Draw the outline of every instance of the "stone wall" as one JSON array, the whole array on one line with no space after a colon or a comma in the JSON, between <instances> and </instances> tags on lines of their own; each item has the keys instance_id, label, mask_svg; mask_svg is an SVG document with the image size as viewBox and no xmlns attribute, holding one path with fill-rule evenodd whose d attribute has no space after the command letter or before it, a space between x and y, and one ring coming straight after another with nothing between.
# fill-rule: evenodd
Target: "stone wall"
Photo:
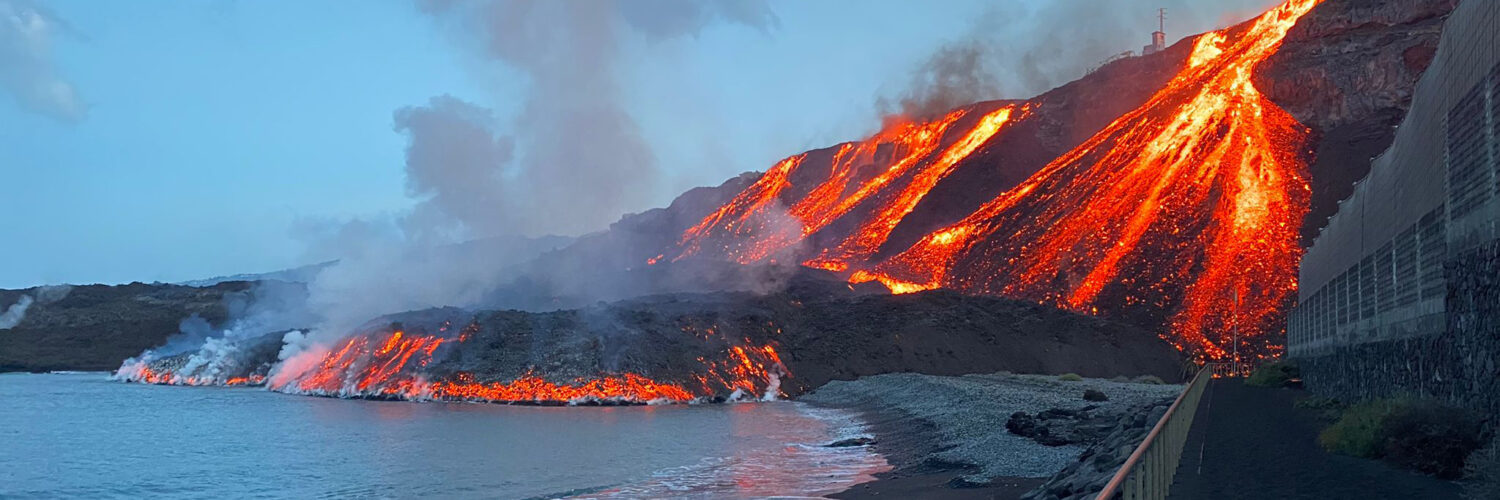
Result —
<instances>
[{"instance_id":1,"label":"stone wall","mask_svg":"<svg viewBox=\"0 0 1500 500\"><path fill-rule=\"evenodd\" d=\"M1455 383L1449 398L1455 402L1472 401L1475 405L1467 405L1488 411L1492 415L1500 415L1500 357L1500 241L1492 241L1474 249L1462 252L1449 262L1445 269L1448 285L1446 338L1450 341L1452 374Z\"/></svg>"},{"instance_id":2,"label":"stone wall","mask_svg":"<svg viewBox=\"0 0 1500 500\"><path fill-rule=\"evenodd\" d=\"M1500 241L1491 243L1455 256L1445 265L1448 297L1446 327L1441 334L1410 338L1348 345L1320 355L1297 357L1306 387L1313 392L1349 401L1407 394L1437 398L1455 405L1500 415L1500 318Z\"/></svg>"}]
</instances>

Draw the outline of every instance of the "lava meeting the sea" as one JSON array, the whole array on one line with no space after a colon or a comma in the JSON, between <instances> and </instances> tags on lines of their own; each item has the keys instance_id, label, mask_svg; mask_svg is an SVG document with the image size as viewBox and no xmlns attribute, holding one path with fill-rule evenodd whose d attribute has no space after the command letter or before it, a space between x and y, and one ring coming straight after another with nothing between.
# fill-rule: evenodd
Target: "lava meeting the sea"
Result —
<instances>
[{"instance_id":1,"label":"lava meeting the sea","mask_svg":"<svg viewBox=\"0 0 1500 500\"><path fill-rule=\"evenodd\" d=\"M1228 357L1235 341L1244 355L1263 357L1279 353L1286 311L1296 289L1299 226L1310 205L1308 129L1260 93L1253 83L1256 66L1274 54L1288 32L1319 0L1291 0L1244 25L1198 36L1179 72L1143 104L958 221L934 230L903 251L877 253L892 231L955 165L1035 110L1035 104L1009 102L960 128L958 124L973 107L956 110L934 121L899 123L862 142L839 145L826 176L801 189L805 197L787 199L800 168L807 168L807 154L784 159L743 192L683 234L676 259L704 254L749 263L790 254L809 266L844 273L851 282L880 281L896 294L943 288L1036 301L1094 315L1144 309L1154 310L1166 340L1204 360ZM816 233L837 227L837 234Z\"/></svg>"},{"instance_id":2,"label":"lava meeting the sea","mask_svg":"<svg viewBox=\"0 0 1500 500\"><path fill-rule=\"evenodd\" d=\"M779 396L779 378L790 375L773 346L731 346L721 360L699 359L703 369L682 383L662 382L634 373L609 374L593 377L582 377L566 382L552 382L532 370L509 381L479 381L474 374L460 371L434 376L427 370L443 358L442 348L469 341L478 327L473 324L454 337L446 337L446 326L436 335L414 334L399 329L383 334L354 335L337 343L330 349L309 349L287 360L267 377L258 375L221 380L205 377L179 375L168 368L153 368L147 363L127 364L120 372L123 379L136 382L171 385L265 385L272 390L289 393L344 397L544 404L693 402L728 393L730 398L760 399Z\"/></svg>"},{"instance_id":3,"label":"lava meeting the sea","mask_svg":"<svg viewBox=\"0 0 1500 500\"><path fill-rule=\"evenodd\" d=\"M1259 92L1254 83L1256 67L1276 53L1288 32L1320 0L1291 0L1248 23L1196 37L1176 73L1149 97L1070 149L1060 146L1028 166L1029 176L935 221L929 217L914 233L897 231L927 202L946 203L939 186L966 168L989 169L1010 150L990 146L1044 128L1045 100L980 102L928 119L892 119L869 139L787 157L669 243L674 248L646 262L715 259L746 264L782 260L838 273L852 283L880 282L895 294L941 289L1027 300L1088 314L1124 316L1157 327L1161 337L1201 361L1233 356L1268 357L1280 353L1286 312L1296 291L1300 224L1309 207L1310 130ZM247 374L198 359L153 362L149 352L126 362L115 377L138 382L181 385L261 385L283 392L344 397L546 403L636 403L774 397L787 371L773 345L715 337L696 367L667 374L596 369L564 376L518 365L508 373L470 373L444 361L479 330L476 323L454 335L445 326L433 334L400 329L352 335L330 345L316 346Z\"/></svg>"}]
</instances>

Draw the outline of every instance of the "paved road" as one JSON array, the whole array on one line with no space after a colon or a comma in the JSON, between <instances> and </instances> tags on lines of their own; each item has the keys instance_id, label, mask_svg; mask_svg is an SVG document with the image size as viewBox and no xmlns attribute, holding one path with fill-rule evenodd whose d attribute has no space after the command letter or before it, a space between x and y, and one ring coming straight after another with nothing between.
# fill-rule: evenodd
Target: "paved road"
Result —
<instances>
[{"instance_id":1,"label":"paved road","mask_svg":"<svg viewBox=\"0 0 1500 500\"><path fill-rule=\"evenodd\" d=\"M1443 499L1460 498L1459 484L1392 467L1382 462L1327 453L1318 446L1315 439L1322 425L1309 411L1293 408L1294 400L1304 395L1303 391L1243 386L1239 379L1211 381L1201 401L1170 496L1173 500L1224 499Z\"/></svg>"}]
</instances>

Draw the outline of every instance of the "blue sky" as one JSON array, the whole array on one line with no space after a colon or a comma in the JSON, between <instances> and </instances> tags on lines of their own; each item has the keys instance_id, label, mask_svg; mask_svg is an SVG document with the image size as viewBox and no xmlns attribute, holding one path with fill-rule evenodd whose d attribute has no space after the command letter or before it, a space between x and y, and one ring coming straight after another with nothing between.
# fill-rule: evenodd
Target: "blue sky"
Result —
<instances>
[{"instance_id":1,"label":"blue sky","mask_svg":"<svg viewBox=\"0 0 1500 500\"><path fill-rule=\"evenodd\" d=\"M0 19L19 8L39 8L51 24L41 73L26 76L67 83L84 110L75 116L27 105L26 97L0 87L0 289L66 282L178 281L216 275L273 270L305 263L309 256L291 229L298 221L388 217L411 209L404 171L406 137L393 129L392 112L446 94L487 107L501 118L520 113L527 83L525 74L467 48L415 4L397 0L104 2L95 0L0 0ZM618 76L629 112L654 153L660 174L641 209L663 205L685 188L719 182L744 170L759 170L785 155L867 135L879 124L875 99L902 91L915 67L942 45L982 32L996 43L1026 48L1059 7L1036 1L947 0L940 2L772 1L777 23L768 31L727 23L713 24L695 35L662 40L625 38ZM1129 1L1110 4L1140 19L1113 19L1110 23L1146 23L1138 32L1077 28L1095 39L1060 49L1071 64L1048 69L1042 79L1063 83L1093 60L1145 44L1155 4L1192 4L1188 1ZM1202 31L1248 16L1268 0L1234 0L1209 11L1183 13L1182 30ZM1039 90L1034 79L998 70L1002 97L1027 97ZM0 21L0 58L15 57L14 37ZM997 54L997 68L1020 52ZM1067 0L1068 8L1087 8L1089 1Z\"/></svg>"}]
</instances>

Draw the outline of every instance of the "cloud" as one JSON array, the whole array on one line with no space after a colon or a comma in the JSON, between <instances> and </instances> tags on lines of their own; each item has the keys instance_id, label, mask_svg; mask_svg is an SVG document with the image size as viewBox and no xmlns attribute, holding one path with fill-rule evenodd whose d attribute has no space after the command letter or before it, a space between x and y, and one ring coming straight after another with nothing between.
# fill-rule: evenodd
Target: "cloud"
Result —
<instances>
[{"instance_id":1,"label":"cloud","mask_svg":"<svg viewBox=\"0 0 1500 500\"><path fill-rule=\"evenodd\" d=\"M11 95L22 109L49 116L65 122L78 122L86 116L89 108L82 100L73 85L59 75L52 61L52 42L60 33L67 31L67 26L53 14L27 0L0 0L0 88Z\"/></svg>"}]
</instances>

